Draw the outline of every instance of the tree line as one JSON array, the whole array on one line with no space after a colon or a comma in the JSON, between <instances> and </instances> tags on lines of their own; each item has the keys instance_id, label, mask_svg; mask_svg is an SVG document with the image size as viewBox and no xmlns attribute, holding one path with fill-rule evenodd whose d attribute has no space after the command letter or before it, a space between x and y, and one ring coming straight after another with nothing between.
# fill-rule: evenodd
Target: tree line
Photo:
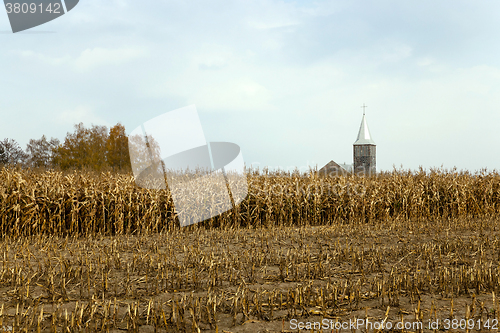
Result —
<instances>
[{"instance_id":1,"label":"tree line","mask_svg":"<svg viewBox=\"0 0 500 333\"><path fill-rule=\"evenodd\" d=\"M111 169L127 171L131 169L128 144L128 138L125 131L125 127L119 123L109 129L105 126L93 125L87 129L83 123L74 125L74 133L68 133L62 143L56 138L49 139L44 135L39 139L31 139L24 151L14 139L6 138L0 142L0 165L13 165L32 168L52 168L65 170L70 169L80 169L87 168L97 170Z\"/></svg>"}]
</instances>

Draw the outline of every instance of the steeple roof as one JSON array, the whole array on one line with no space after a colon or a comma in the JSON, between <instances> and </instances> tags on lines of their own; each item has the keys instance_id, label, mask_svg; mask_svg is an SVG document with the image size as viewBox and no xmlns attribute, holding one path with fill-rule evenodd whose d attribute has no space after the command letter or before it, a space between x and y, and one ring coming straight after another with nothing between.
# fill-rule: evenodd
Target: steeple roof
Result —
<instances>
[{"instance_id":1,"label":"steeple roof","mask_svg":"<svg viewBox=\"0 0 500 333\"><path fill-rule=\"evenodd\" d=\"M356 142L352 145L376 145L374 141L373 141L367 124L365 115L363 113L363 116L361 124L357 138Z\"/></svg>"}]
</instances>

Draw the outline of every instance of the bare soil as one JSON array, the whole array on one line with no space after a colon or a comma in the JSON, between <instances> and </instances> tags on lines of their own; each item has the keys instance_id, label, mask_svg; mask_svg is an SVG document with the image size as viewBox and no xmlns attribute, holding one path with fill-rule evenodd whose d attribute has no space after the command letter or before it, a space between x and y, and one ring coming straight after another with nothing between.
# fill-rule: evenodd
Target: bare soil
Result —
<instances>
[{"instance_id":1,"label":"bare soil","mask_svg":"<svg viewBox=\"0 0 500 333\"><path fill-rule=\"evenodd\" d=\"M196 226L161 234L148 234L129 236L78 238L37 237L4 239L0 244L0 329L57 332L87 331L188 332L355 332L402 331L420 332L437 331L497 331L500 314L498 295L500 284L499 264L500 254L499 219L484 218L479 220L464 220L419 221L399 220L324 226L208 229ZM354 327L349 322L366 321Z\"/></svg>"}]
</instances>

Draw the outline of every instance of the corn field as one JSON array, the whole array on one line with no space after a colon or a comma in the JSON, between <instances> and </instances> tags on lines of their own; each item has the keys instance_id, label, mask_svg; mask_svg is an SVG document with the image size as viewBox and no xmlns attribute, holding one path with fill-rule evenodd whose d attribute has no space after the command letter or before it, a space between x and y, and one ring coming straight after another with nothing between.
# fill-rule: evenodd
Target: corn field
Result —
<instances>
[{"instance_id":1,"label":"corn field","mask_svg":"<svg viewBox=\"0 0 500 333\"><path fill-rule=\"evenodd\" d=\"M314 328L294 329L290 321L339 323L359 319L382 322L424 323L424 327L395 330L401 332L447 331L444 320L472 322L475 326L454 331L492 331L477 326L478 322L492 324L500 319L500 223L498 203L500 199L500 176L495 172L475 174L443 171L395 172L369 177L352 176L321 178L314 174L250 172L248 176L249 194L240 206L208 221L183 228L176 226L175 210L167 191L140 189L129 175L2 169L0 176L2 235L0 246L0 331L40 332L340 332L345 330ZM427 321L440 319L440 325L433 329L427 329Z\"/></svg>"},{"instance_id":2,"label":"corn field","mask_svg":"<svg viewBox=\"0 0 500 333\"><path fill-rule=\"evenodd\" d=\"M399 171L379 175L375 177L346 176L342 177L319 177L315 174L303 175L296 173L252 173L248 175L249 195L237 208L203 223L212 226L272 226L324 225L354 221L370 222L394 218L417 219L431 219L490 216L496 216L500 211L500 176L497 172L477 174L433 171L428 172L422 171L414 173ZM0 210L2 235L27 236L42 233L53 235L64 235L101 233L108 235L166 231L177 225L174 206L168 190L150 190L137 187L131 175L101 174L78 172L67 174L52 171L42 172L4 169L0 173Z\"/></svg>"}]
</instances>

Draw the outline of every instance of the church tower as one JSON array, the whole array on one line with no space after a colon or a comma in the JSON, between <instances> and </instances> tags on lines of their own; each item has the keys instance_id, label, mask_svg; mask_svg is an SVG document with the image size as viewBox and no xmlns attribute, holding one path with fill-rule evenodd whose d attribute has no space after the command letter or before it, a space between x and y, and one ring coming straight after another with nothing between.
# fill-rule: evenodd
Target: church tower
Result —
<instances>
[{"instance_id":1,"label":"church tower","mask_svg":"<svg viewBox=\"0 0 500 333\"><path fill-rule=\"evenodd\" d=\"M366 120L364 109L367 106L363 105L363 116L356 142L353 145L353 151L354 173L376 174L376 145L371 136L368 127Z\"/></svg>"}]
</instances>

